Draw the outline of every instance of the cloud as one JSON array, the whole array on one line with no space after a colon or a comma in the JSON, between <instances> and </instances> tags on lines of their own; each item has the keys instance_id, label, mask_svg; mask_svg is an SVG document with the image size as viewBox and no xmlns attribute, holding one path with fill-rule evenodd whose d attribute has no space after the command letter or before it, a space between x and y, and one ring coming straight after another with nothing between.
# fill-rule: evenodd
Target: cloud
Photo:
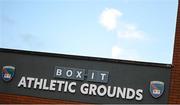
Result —
<instances>
[{"instance_id":1,"label":"cloud","mask_svg":"<svg viewBox=\"0 0 180 105\"><path fill-rule=\"evenodd\" d=\"M13 18L6 15L2 15L1 18L3 23L6 23L11 25L15 24L15 20Z\"/></svg>"},{"instance_id":2,"label":"cloud","mask_svg":"<svg viewBox=\"0 0 180 105\"><path fill-rule=\"evenodd\" d=\"M105 27L108 31L111 31L117 28L118 18L118 17L122 15L122 14L119 10L112 8L107 8L101 13L100 18L100 24Z\"/></svg>"},{"instance_id":3,"label":"cloud","mask_svg":"<svg viewBox=\"0 0 180 105\"><path fill-rule=\"evenodd\" d=\"M29 33L24 33L19 35L22 40L27 43L33 41L35 38L35 36Z\"/></svg>"},{"instance_id":4,"label":"cloud","mask_svg":"<svg viewBox=\"0 0 180 105\"><path fill-rule=\"evenodd\" d=\"M112 58L120 58L118 57L122 56L123 52L123 49L122 49L117 46L113 46L112 49Z\"/></svg>"},{"instance_id":5,"label":"cloud","mask_svg":"<svg viewBox=\"0 0 180 105\"><path fill-rule=\"evenodd\" d=\"M116 45L112 47L112 58L116 59L120 59L135 60L140 59L140 57L137 52L136 50L130 49L125 49L120 47Z\"/></svg>"},{"instance_id":6,"label":"cloud","mask_svg":"<svg viewBox=\"0 0 180 105\"><path fill-rule=\"evenodd\" d=\"M124 27L124 30L122 31L118 31L117 34L119 38L132 39L144 39L145 37L144 36L144 32L138 29L137 28L135 25L130 24L126 24Z\"/></svg>"},{"instance_id":7,"label":"cloud","mask_svg":"<svg viewBox=\"0 0 180 105\"><path fill-rule=\"evenodd\" d=\"M131 46L140 46L138 45L131 45L131 43L128 43L133 40L131 39L136 39L132 41L135 41L144 40L146 37L144 32L135 25L130 23L127 23L121 19L117 18L122 16L122 14L119 10L112 8L105 8L100 15L100 24L104 27L109 31L112 31L117 36L118 40L119 43L120 41L121 46L117 45L112 46L112 48L111 57L115 59L119 59L134 60L142 60L138 51L138 48L136 47L131 48L133 47ZM125 47L130 46L132 47L127 48ZM127 39L124 41L122 40Z\"/></svg>"},{"instance_id":8,"label":"cloud","mask_svg":"<svg viewBox=\"0 0 180 105\"><path fill-rule=\"evenodd\" d=\"M40 39L42 38L40 38L36 35L29 33L22 33L18 35L21 43L22 43L24 44L20 45L24 50L24 48L27 49L33 49L31 50L38 49L39 50L40 49L45 46L44 45L44 44L42 40Z\"/></svg>"},{"instance_id":9,"label":"cloud","mask_svg":"<svg viewBox=\"0 0 180 105\"><path fill-rule=\"evenodd\" d=\"M112 8L106 8L100 15L100 21L101 25L107 29L109 31L111 31L116 32L116 33L119 38L130 39L144 39L145 37L144 32L139 29L138 28L138 27L132 24L122 22L124 21L117 18L123 15L122 14L119 10ZM117 29L117 27L120 27L120 29ZM120 23L122 24L117 24Z\"/></svg>"}]
</instances>

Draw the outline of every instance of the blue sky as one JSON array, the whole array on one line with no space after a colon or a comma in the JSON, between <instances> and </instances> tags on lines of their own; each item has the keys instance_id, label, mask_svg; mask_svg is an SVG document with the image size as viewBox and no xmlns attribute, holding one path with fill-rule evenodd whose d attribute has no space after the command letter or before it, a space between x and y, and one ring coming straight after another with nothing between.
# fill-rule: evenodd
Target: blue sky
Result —
<instances>
[{"instance_id":1,"label":"blue sky","mask_svg":"<svg viewBox=\"0 0 180 105\"><path fill-rule=\"evenodd\" d=\"M178 0L0 0L0 48L7 48L27 50L58 53L75 55L92 56L98 57L119 59L165 63L172 63L173 45L174 43L175 29L177 13Z\"/></svg>"}]
</instances>

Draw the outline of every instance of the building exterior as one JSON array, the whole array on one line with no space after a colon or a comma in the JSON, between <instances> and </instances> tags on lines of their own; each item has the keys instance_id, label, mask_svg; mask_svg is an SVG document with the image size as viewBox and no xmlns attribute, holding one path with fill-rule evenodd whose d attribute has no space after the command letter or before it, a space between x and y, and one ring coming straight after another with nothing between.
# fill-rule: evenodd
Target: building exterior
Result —
<instances>
[{"instance_id":1,"label":"building exterior","mask_svg":"<svg viewBox=\"0 0 180 105\"><path fill-rule=\"evenodd\" d=\"M180 8L178 3L178 12L176 24L176 28L175 39L174 48L173 61L172 65L173 65L171 73L171 81L170 92L169 99L169 103L173 103L175 104L180 103Z\"/></svg>"},{"instance_id":2,"label":"building exterior","mask_svg":"<svg viewBox=\"0 0 180 105\"><path fill-rule=\"evenodd\" d=\"M13 72L11 76L5 72L1 71L0 92L0 103L24 103L28 104L33 103L42 104L46 103L50 104L61 104L68 103L72 104L87 103L126 103L171 103L175 104L180 103L180 14L180 8L178 8L178 12L174 48L173 61L172 65L164 64L129 61L117 60L109 59L88 57L76 56L65 55L59 54L52 54L36 52L25 51L5 49L0 49L0 66L3 71L9 69L17 71ZM54 80L54 78L61 79L64 81L64 85L68 82L72 82L72 87L66 86L70 93L64 93L68 90L64 90L63 96L56 97L58 92L53 92L53 85L49 87L37 85L38 87L33 86L36 84L31 87L24 83L24 78L26 79L29 77L34 83L38 81L46 81L46 76L49 80L51 75ZM122 95L120 100L114 99L103 95L102 90L106 86L111 87L115 85L117 90L119 84L124 84L118 89L126 89L125 98L124 99L122 93L118 93ZM77 85L78 88L86 83L92 84L90 90L95 88L99 89L99 93L90 92L86 93L83 88L80 95L79 91L75 93L75 89L76 83L81 85ZM152 80L161 80L157 82L165 87L158 88L158 85L155 89L153 83L158 83ZM131 92L135 90L135 94L134 97L128 96L128 88ZM55 65L49 74L48 68L51 69L50 64ZM119 68L120 72L119 70L116 74L115 68ZM74 73L77 72L76 76L70 76ZM103 99L99 102L95 98ZM65 75L60 75L62 72L67 72L63 74ZM42 67L44 70L37 70ZM84 68L94 70L84 70ZM98 77L94 79L96 75L100 75ZM96 94L99 94L99 96L92 96ZM95 85L101 86L101 89ZM62 67L58 65L59 64L63 65ZM72 69L72 72L67 70ZM103 71L99 71L100 68ZM13 78L9 78L13 75ZM61 81L55 81L56 83ZM51 87L52 91L49 91ZM114 97L118 97L116 94ZM37 64L41 62L38 66ZM10 79L3 78L5 77ZM55 61L57 61L57 65ZM126 74L126 76L122 76ZM84 77L81 75L85 75ZM137 81L136 83L133 81ZM43 91L46 89L47 91ZM110 69L110 71L107 70ZM45 82L42 83L45 84Z\"/></svg>"},{"instance_id":3,"label":"building exterior","mask_svg":"<svg viewBox=\"0 0 180 105\"><path fill-rule=\"evenodd\" d=\"M34 101L39 101L43 103L46 101L41 101L39 100L49 99L46 102L62 102L58 100L67 100L65 102L69 103L69 101L87 103L107 103L111 104L126 103L168 103L168 95L170 80L171 65L167 64L152 63L112 59L91 57L76 56L72 55L56 54L38 52L24 51L20 50L0 49L1 78L0 85L0 91L3 95L0 102L10 102L20 100L19 102L25 103ZM11 97L7 100L6 95L14 95L20 97L15 99ZM23 101L21 97L22 97L26 97L28 99ZM38 100L33 97L39 97ZM36 100L31 100L28 98L32 98Z\"/></svg>"}]
</instances>

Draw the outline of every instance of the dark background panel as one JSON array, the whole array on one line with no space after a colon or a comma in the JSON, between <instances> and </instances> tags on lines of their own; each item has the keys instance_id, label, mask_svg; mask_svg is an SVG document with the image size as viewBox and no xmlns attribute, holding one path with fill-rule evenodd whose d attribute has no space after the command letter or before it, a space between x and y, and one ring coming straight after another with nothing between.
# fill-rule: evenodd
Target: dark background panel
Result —
<instances>
[{"instance_id":1,"label":"dark background panel","mask_svg":"<svg viewBox=\"0 0 180 105\"><path fill-rule=\"evenodd\" d=\"M170 74L170 68L166 67L135 64L107 62L101 61L95 61L79 59L75 59L59 57L44 56L34 55L19 53L10 53L0 52L0 60L1 68L6 65L11 65L16 67L16 75L10 83L5 83L2 81L0 81L0 92L12 94L32 96L52 99L56 99L76 101L82 102L93 103L167 103L168 97L169 78ZM39 78L47 78L48 80L55 79L53 76L54 72L55 66L64 67L76 68L104 71L109 71L109 79L108 83L103 85L111 86L115 86L137 89L139 88L144 90L143 95L144 97L142 101L130 100L122 99L110 98L106 96L103 97L97 96L82 95L79 90L81 84L85 83L85 82L94 84L101 85L102 83L87 82L86 80L82 81L77 81L77 86L75 94L55 91L49 91L41 90L30 88L31 89L23 88L18 88L17 85L21 78L23 76ZM150 81L154 81L152 80L157 80L165 82L165 91L160 98L156 99L151 96L149 92L149 87ZM58 80L71 81L75 81L75 80L58 79Z\"/></svg>"}]
</instances>

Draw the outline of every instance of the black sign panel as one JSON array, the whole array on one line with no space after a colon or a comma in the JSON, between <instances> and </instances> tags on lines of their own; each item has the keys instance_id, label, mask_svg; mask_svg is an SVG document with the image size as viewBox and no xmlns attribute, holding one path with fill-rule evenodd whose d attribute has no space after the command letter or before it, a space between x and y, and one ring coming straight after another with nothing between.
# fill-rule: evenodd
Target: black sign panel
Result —
<instances>
[{"instance_id":1,"label":"black sign panel","mask_svg":"<svg viewBox=\"0 0 180 105\"><path fill-rule=\"evenodd\" d=\"M0 92L4 93L30 96L46 98L53 99L58 99L75 101L91 103L157 103L167 103L168 99L169 82L170 74L170 66L171 65L140 62L128 61L117 60L100 58L87 57L67 55L55 54L44 53L25 51L16 50L0 49L0 67L1 71L0 88Z\"/></svg>"}]
</instances>

